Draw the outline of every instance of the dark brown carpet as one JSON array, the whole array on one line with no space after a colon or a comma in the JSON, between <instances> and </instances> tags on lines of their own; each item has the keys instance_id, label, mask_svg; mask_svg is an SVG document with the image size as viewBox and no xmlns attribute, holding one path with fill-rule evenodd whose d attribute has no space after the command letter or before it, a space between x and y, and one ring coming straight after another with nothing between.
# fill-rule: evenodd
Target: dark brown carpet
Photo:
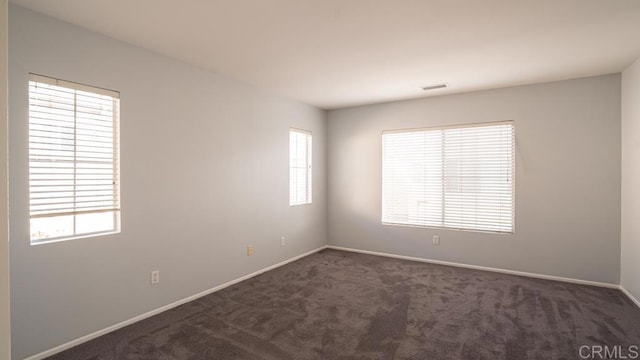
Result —
<instances>
[{"instance_id":1,"label":"dark brown carpet","mask_svg":"<svg viewBox=\"0 0 640 360\"><path fill-rule=\"evenodd\" d=\"M578 359L581 345L640 346L640 310L618 290L579 285L330 250L325 250L307 257L58 354L53 359L384 359Z\"/></svg>"}]
</instances>

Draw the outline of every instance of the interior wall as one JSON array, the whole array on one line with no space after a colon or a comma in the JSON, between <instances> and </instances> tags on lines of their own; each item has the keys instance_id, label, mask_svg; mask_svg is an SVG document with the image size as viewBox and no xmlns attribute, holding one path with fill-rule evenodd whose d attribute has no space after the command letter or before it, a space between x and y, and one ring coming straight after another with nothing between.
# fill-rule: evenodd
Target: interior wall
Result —
<instances>
[{"instance_id":1,"label":"interior wall","mask_svg":"<svg viewBox=\"0 0 640 360\"><path fill-rule=\"evenodd\" d=\"M40 352L322 246L326 244L325 113L313 107L267 93L245 84L224 78L215 74L11 5L9 37L9 122L11 250L12 322L14 357L20 359ZM28 76L30 72L121 91L121 158L122 232L118 234L31 246L29 238L28 173ZM289 207L288 131L291 126L313 132L313 205ZM150 271L160 269L161 284L150 286ZM254 256L245 255L248 243L254 246ZM280 236L286 236L287 244L280 246Z\"/></svg>"},{"instance_id":2,"label":"interior wall","mask_svg":"<svg viewBox=\"0 0 640 360\"><path fill-rule=\"evenodd\" d=\"M614 284L619 284L620 248L620 74L580 79L365 106L328 111L328 181L329 245L430 259ZM516 149L515 234L511 235L465 231L381 225L381 134L383 130L453 125L495 121L510 120L515 121ZM432 235L440 235L440 245L432 245Z\"/></svg>"},{"instance_id":3,"label":"interior wall","mask_svg":"<svg viewBox=\"0 0 640 360\"><path fill-rule=\"evenodd\" d=\"M8 40L8 4L7 0L0 0L0 359L10 359L11 355L10 336L10 316L9 267L8 219L7 214L8 209L7 188L7 128L7 100Z\"/></svg>"},{"instance_id":4,"label":"interior wall","mask_svg":"<svg viewBox=\"0 0 640 360\"><path fill-rule=\"evenodd\" d=\"M638 220L640 216L640 84L640 58L622 73L622 194L621 279L621 285L637 299L640 300L640 224Z\"/></svg>"}]
</instances>

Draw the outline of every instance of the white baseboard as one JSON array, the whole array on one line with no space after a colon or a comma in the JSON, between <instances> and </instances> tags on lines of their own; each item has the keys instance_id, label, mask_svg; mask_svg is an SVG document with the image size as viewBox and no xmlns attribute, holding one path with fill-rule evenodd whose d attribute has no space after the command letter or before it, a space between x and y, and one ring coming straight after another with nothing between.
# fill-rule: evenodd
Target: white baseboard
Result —
<instances>
[{"instance_id":1,"label":"white baseboard","mask_svg":"<svg viewBox=\"0 0 640 360\"><path fill-rule=\"evenodd\" d=\"M554 276L525 272L511 270L459 263L444 261L421 258L387 253L377 252L365 250L328 245L327 248L352 252L395 258L414 261L450 266L480 270L495 272L513 275L565 282L579 284L610 288L618 289L621 287L617 284L614 284L577 279Z\"/></svg>"},{"instance_id":2,"label":"white baseboard","mask_svg":"<svg viewBox=\"0 0 640 360\"><path fill-rule=\"evenodd\" d=\"M169 304L108 327L68 342L24 359L27 360L39 360L53 355L101 336L129 325L145 319L178 306L223 289L230 286L292 262L322 250L328 246L323 246L318 248L275 264L209 289Z\"/></svg>"},{"instance_id":3,"label":"white baseboard","mask_svg":"<svg viewBox=\"0 0 640 360\"><path fill-rule=\"evenodd\" d=\"M640 300L637 299L628 291L621 285L620 284L619 288L631 301L635 303L635 305L639 307L640 309Z\"/></svg>"}]
</instances>

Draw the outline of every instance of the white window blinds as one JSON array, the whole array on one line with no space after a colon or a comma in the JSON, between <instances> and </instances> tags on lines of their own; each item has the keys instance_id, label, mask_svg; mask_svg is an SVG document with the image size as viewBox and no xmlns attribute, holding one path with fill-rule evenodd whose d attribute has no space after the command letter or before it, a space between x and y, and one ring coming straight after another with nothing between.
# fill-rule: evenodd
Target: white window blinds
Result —
<instances>
[{"instance_id":1,"label":"white window blinds","mask_svg":"<svg viewBox=\"0 0 640 360\"><path fill-rule=\"evenodd\" d=\"M514 130L512 122L496 123L455 127L383 132L383 200L382 223L512 233L513 229L514 207L514 165L515 161Z\"/></svg>"},{"instance_id":2,"label":"white window blinds","mask_svg":"<svg viewBox=\"0 0 640 360\"><path fill-rule=\"evenodd\" d=\"M29 84L29 182L31 233L32 242L89 235L118 231L120 205L119 180L119 132L118 128L119 96L117 92L31 74Z\"/></svg>"},{"instance_id":3,"label":"white window blinds","mask_svg":"<svg viewBox=\"0 0 640 360\"><path fill-rule=\"evenodd\" d=\"M312 202L312 136L310 132L295 129L291 129L289 133L290 169L289 167L290 183L290 205L295 205L308 204Z\"/></svg>"}]
</instances>

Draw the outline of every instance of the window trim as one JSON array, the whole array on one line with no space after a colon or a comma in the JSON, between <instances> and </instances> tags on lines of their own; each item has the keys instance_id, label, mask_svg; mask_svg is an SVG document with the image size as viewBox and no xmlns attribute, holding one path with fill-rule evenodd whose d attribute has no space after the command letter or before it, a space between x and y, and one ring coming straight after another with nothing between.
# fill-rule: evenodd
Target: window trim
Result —
<instances>
[{"instance_id":1,"label":"window trim","mask_svg":"<svg viewBox=\"0 0 640 360\"><path fill-rule=\"evenodd\" d=\"M27 116L28 120L28 155L27 168L29 172L28 180L29 196L29 220L38 219L54 218L64 216L77 216L104 213L111 213L113 217L111 229L87 232L77 232L76 218L73 219L73 225L72 234L68 235L40 238L33 238L31 230L29 231L30 245L37 245L98 236L116 234L121 232L121 188L120 173L121 169L120 162L120 93L116 91L94 86L79 83L33 73L29 73L28 95L29 107ZM110 122L112 127L113 181L113 201L114 207L87 211L50 212L46 213L32 214L32 197L31 182L32 160L31 146L32 126L31 103L32 99L31 82L66 88L75 92L83 92L112 98L113 108ZM73 172L74 178L77 174L75 164L83 162L76 159L77 154L74 148ZM77 113L75 107L78 101L74 100L74 120ZM74 135L77 130L77 125L73 122ZM56 121L48 117L45 121Z\"/></svg>"},{"instance_id":2,"label":"window trim","mask_svg":"<svg viewBox=\"0 0 640 360\"><path fill-rule=\"evenodd\" d=\"M470 232L503 235L514 235L516 228L516 177L517 165L516 161L517 157L516 135L515 120L501 120L497 121L446 125L423 127L382 130L381 135L381 209L380 215L381 217L381 225L428 229L447 230ZM399 223L384 221L384 203L385 205L384 174L385 170L384 163L384 156L385 152L384 145L384 135L388 134L417 132L454 129L463 128L475 128L491 126L496 126L498 125L511 125L512 137L512 146L511 163L512 167L511 190L512 203L511 220L511 231L504 231L443 226Z\"/></svg>"}]
</instances>

